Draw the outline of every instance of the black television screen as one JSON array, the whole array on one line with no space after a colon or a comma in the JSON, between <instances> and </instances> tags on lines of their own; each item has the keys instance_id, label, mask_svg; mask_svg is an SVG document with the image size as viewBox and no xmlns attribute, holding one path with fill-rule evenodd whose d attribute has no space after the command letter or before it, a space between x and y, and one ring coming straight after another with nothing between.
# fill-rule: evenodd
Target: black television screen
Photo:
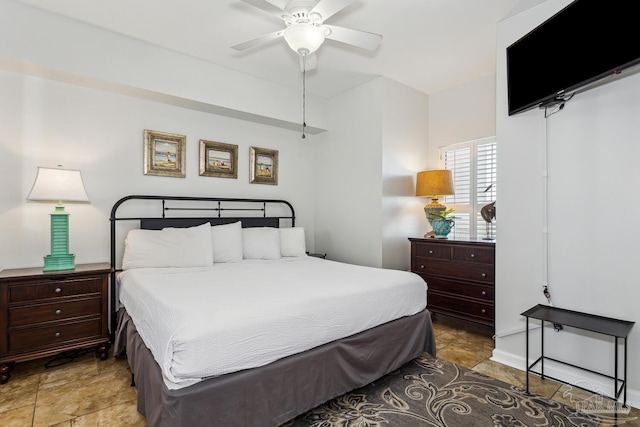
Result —
<instances>
[{"instance_id":1,"label":"black television screen","mask_svg":"<svg viewBox=\"0 0 640 427\"><path fill-rule=\"evenodd\" d=\"M632 0L576 0L507 48L506 52L507 60L508 104L509 115L519 113L573 92L605 77L620 73L623 70L640 63L640 20L635 10L637 3Z\"/></svg>"}]
</instances>

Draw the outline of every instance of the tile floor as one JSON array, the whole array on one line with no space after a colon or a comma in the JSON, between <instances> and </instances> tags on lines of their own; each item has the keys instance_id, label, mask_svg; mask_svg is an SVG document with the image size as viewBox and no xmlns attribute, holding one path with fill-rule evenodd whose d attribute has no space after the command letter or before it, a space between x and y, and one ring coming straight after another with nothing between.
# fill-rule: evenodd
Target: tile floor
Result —
<instances>
[{"instance_id":1,"label":"tile floor","mask_svg":"<svg viewBox=\"0 0 640 427\"><path fill-rule=\"evenodd\" d=\"M146 426L145 419L136 412L136 389L130 386L130 372L125 358L121 359L110 358L106 361L100 361L91 352L87 355L68 364L53 368L45 368L44 363L51 359L36 360L17 364L8 383L0 386L0 425L7 427L51 426L58 427L111 426ZM435 318L434 325L439 357L515 385L524 387L525 377L524 372L489 360L493 349L493 342L491 338L464 328L454 327ZM568 388L551 380L543 381L536 377L531 377L531 391L570 405L574 404L563 394ZM625 420L624 427L640 427L640 410L633 409L629 415L619 419L618 425ZM573 389L572 396L591 397L588 393ZM603 423L602 427L612 425Z\"/></svg>"}]
</instances>

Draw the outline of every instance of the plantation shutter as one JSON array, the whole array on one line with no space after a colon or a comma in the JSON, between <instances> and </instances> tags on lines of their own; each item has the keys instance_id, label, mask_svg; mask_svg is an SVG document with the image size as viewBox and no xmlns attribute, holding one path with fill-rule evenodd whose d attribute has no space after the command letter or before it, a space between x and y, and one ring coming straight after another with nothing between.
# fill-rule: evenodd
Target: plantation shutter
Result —
<instances>
[{"instance_id":1,"label":"plantation shutter","mask_svg":"<svg viewBox=\"0 0 640 427\"><path fill-rule=\"evenodd\" d=\"M444 150L443 155L444 169L452 170L455 190L455 195L451 196L446 196L443 202L449 209L454 209L455 224L452 231L453 238L469 238L472 234L472 228L471 219L473 214L472 197L471 191L473 174L472 167L472 143L457 144L448 149Z\"/></svg>"},{"instance_id":2,"label":"plantation shutter","mask_svg":"<svg viewBox=\"0 0 640 427\"><path fill-rule=\"evenodd\" d=\"M456 148L444 152L444 169L448 169L453 171L453 175L455 191L455 196L445 196L445 204L468 205L471 201L471 157L472 155L470 146L465 146Z\"/></svg>"},{"instance_id":3,"label":"plantation shutter","mask_svg":"<svg viewBox=\"0 0 640 427\"><path fill-rule=\"evenodd\" d=\"M482 207L496 200L497 189L496 176L496 143L495 138L488 138L480 140L466 142L443 147L441 151L441 159L443 168L453 171L455 195L446 197L441 202L446 205L448 209L454 209L455 225L452 232L452 238L484 238L490 233L495 239L495 221L488 227L480 213Z\"/></svg>"},{"instance_id":4,"label":"plantation shutter","mask_svg":"<svg viewBox=\"0 0 640 427\"><path fill-rule=\"evenodd\" d=\"M496 201L497 188L496 173L496 144L494 140L490 142L480 143L477 144L476 178L477 176L476 195L477 212L476 215L477 237L484 238L490 235L495 238L495 220L489 225L482 217L480 211L486 205Z\"/></svg>"}]
</instances>

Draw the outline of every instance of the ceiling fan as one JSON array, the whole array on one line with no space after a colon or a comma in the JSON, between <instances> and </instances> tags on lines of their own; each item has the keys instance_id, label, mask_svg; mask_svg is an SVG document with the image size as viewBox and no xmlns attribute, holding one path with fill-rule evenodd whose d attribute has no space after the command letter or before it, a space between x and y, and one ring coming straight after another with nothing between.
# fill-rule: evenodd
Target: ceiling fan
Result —
<instances>
[{"instance_id":1,"label":"ceiling fan","mask_svg":"<svg viewBox=\"0 0 640 427\"><path fill-rule=\"evenodd\" d=\"M290 0L282 7L276 4L275 0L241 0L244 2L276 16L284 21L286 28L231 46L238 51L243 51L272 41L281 37L285 39L290 48L300 55L301 71L308 71L317 67L317 61L315 51L328 39L344 43L372 51L376 50L382 39L382 35L332 25L328 25L324 22L353 2L353 0Z\"/></svg>"}]
</instances>

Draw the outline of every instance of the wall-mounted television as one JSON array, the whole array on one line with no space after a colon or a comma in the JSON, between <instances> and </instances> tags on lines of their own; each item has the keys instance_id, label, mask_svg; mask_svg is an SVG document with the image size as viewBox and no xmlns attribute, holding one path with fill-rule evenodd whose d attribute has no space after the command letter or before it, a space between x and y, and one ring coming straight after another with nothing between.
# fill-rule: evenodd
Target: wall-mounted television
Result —
<instances>
[{"instance_id":1,"label":"wall-mounted television","mask_svg":"<svg viewBox=\"0 0 640 427\"><path fill-rule=\"evenodd\" d=\"M511 115L550 103L591 86L602 79L619 73L640 63L640 20L636 11L637 2L633 0L576 0L507 48L508 111Z\"/></svg>"}]
</instances>

